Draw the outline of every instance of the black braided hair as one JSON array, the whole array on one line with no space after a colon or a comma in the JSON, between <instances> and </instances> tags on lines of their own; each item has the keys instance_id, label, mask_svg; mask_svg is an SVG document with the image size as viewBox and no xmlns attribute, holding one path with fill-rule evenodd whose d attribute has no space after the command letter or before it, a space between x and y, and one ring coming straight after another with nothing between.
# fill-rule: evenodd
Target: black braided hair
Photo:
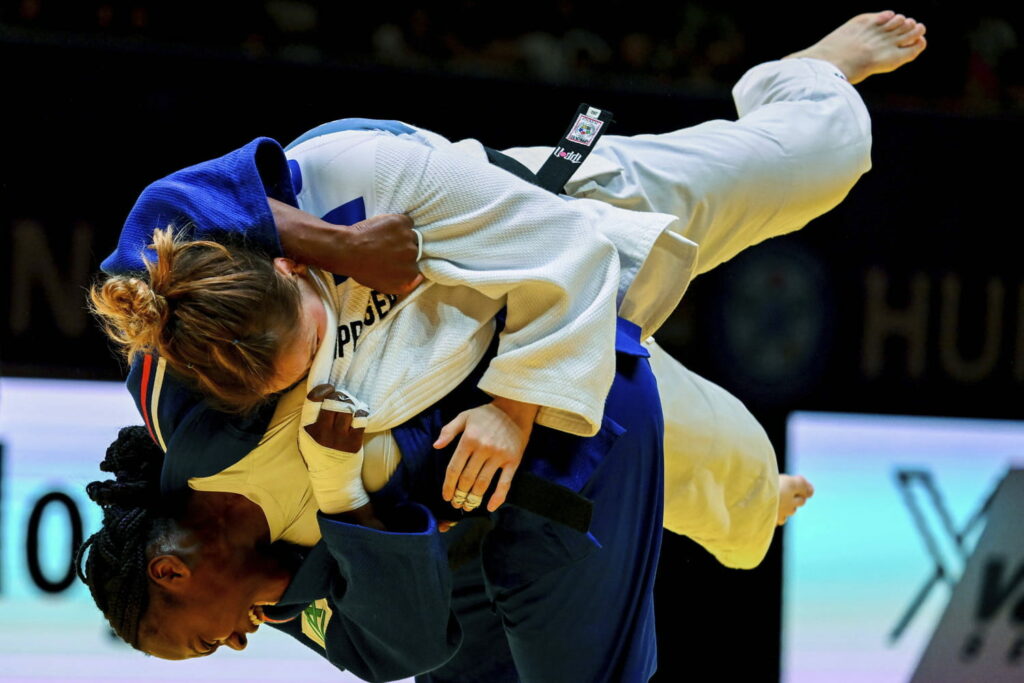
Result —
<instances>
[{"instance_id":1,"label":"black braided hair","mask_svg":"<svg viewBox=\"0 0 1024 683\"><path fill-rule=\"evenodd\" d=\"M164 455L143 427L126 427L121 429L116 440L108 448L99 469L115 475L115 480L95 481L87 485L86 492L103 510L102 528L83 543L76 557L76 567L79 578L88 585L94 601L119 637L138 649L139 625L149 605L149 581L147 571L147 551L150 545L170 529L169 508L161 499L158 483Z\"/></svg>"}]
</instances>

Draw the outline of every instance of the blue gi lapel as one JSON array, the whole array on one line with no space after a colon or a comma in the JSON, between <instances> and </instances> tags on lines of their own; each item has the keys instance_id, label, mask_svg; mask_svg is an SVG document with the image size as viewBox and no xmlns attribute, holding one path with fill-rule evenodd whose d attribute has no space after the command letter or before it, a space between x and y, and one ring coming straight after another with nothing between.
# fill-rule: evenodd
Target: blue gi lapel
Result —
<instances>
[{"instance_id":1,"label":"blue gi lapel","mask_svg":"<svg viewBox=\"0 0 1024 683\"><path fill-rule=\"evenodd\" d=\"M264 613L273 620L282 620L293 618L302 612L308 605L316 600L327 597L331 592L331 585L337 574L336 561L332 556L325 542L321 542L309 549L295 573L285 592L277 605L265 606Z\"/></svg>"},{"instance_id":2,"label":"blue gi lapel","mask_svg":"<svg viewBox=\"0 0 1024 683\"><path fill-rule=\"evenodd\" d=\"M158 373L155 355L147 354L136 359L131 368L126 384L154 440L166 450L161 477L161 490L165 495L186 490L189 477L211 476L238 462L256 446L266 430L274 410L273 402L246 417L229 415L212 409L181 380L168 371Z\"/></svg>"}]
</instances>

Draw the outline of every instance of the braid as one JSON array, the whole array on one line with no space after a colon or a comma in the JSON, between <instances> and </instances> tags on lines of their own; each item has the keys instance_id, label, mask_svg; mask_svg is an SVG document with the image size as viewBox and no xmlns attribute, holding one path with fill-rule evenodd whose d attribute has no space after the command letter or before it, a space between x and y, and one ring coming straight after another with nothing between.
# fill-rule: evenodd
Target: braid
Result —
<instances>
[{"instance_id":1,"label":"braid","mask_svg":"<svg viewBox=\"0 0 1024 683\"><path fill-rule=\"evenodd\" d=\"M164 534L170 525L166 507L160 502L159 479L164 454L152 441L143 427L127 427L120 430L117 440L110 445L99 469L114 474L116 480L94 481L86 487L87 495L103 509L102 528L82 545L76 556L76 566L79 578L89 586L93 599L119 637L138 649L139 625L149 605L149 587L147 550L153 540Z\"/></svg>"}]
</instances>

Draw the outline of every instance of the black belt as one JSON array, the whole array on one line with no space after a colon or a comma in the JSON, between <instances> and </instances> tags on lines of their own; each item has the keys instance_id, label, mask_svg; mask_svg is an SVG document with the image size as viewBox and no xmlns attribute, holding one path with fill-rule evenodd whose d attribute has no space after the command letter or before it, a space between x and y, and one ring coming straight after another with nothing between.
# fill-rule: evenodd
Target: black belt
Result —
<instances>
[{"instance_id":1,"label":"black belt","mask_svg":"<svg viewBox=\"0 0 1024 683\"><path fill-rule=\"evenodd\" d=\"M593 502L580 494L530 472L517 472L513 480L506 498L506 502L530 511L583 533L588 533L593 511Z\"/></svg>"},{"instance_id":2,"label":"black belt","mask_svg":"<svg viewBox=\"0 0 1024 683\"><path fill-rule=\"evenodd\" d=\"M597 141L613 121L611 112L580 104L573 122L540 170L535 174L519 161L493 148L484 147L488 162L524 180L556 194L565 192L565 185L592 150ZM518 472L513 481L505 501L584 533L588 532L594 504L584 496L529 472Z\"/></svg>"},{"instance_id":3,"label":"black belt","mask_svg":"<svg viewBox=\"0 0 1024 683\"><path fill-rule=\"evenodd\" d=\"M574 120L536 175L520 162L501 152L488 147L484 147L489 162L524 180L556 194L565 193L565 185L593 149L599 139L614 121L611 112L594 108L584 103L578 107Z\"/></svg>"}]
</instances>

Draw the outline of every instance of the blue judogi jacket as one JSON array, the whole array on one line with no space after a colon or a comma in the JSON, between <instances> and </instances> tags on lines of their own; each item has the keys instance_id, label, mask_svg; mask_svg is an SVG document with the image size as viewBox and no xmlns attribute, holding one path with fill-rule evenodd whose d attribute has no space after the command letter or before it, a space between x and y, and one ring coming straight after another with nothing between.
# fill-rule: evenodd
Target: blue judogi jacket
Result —
<instances>
[{"instance_id":1,"label":"blue judogi jacket","mask_svg":"<svg viewBox=\"0 0 1024 683\"><path fill-rule=\"evenodd\" d=\"M456 443L438 451L431 446L442 426L462 411L491 400L475 386L491 355L449 395L414 418L392 430L404 457L386 487L370 495L376 511L389 527L385 533L320 514L318 519L322 540L307 552L279 604L264 609L268 617L289 622L274 624L333 663L367 680L392 680L435 670L458 653L463 633L452 609L452 580L448 558L467 549L451 547L459 537L437 533L436 518L458 519L464 516L440 498L441 483ZM470 515L492 518L495 538L515 543L514 562L497 551L481 559L489 576L506 590L529 583L556 568L568 566L600 548L600 540L509 502L493 514L478 510ZM161 404L170 403L183 418L177 425L165 420L162 428L175 450L167 449L162 486L168 492L187 485L188 477L212 474L244 457L237 426L227 429L229 417L218 413L171 378L164 377ZM624 430L607 415L598 434L586 439L536 425L516 481L533 474L574 492L584 488ZM615 338L620 360L649 356L639 339L639 327L621 320ZM141 386L141 373L134 373L128 382L135 394Z\"/></svg>"}]
</instances>

